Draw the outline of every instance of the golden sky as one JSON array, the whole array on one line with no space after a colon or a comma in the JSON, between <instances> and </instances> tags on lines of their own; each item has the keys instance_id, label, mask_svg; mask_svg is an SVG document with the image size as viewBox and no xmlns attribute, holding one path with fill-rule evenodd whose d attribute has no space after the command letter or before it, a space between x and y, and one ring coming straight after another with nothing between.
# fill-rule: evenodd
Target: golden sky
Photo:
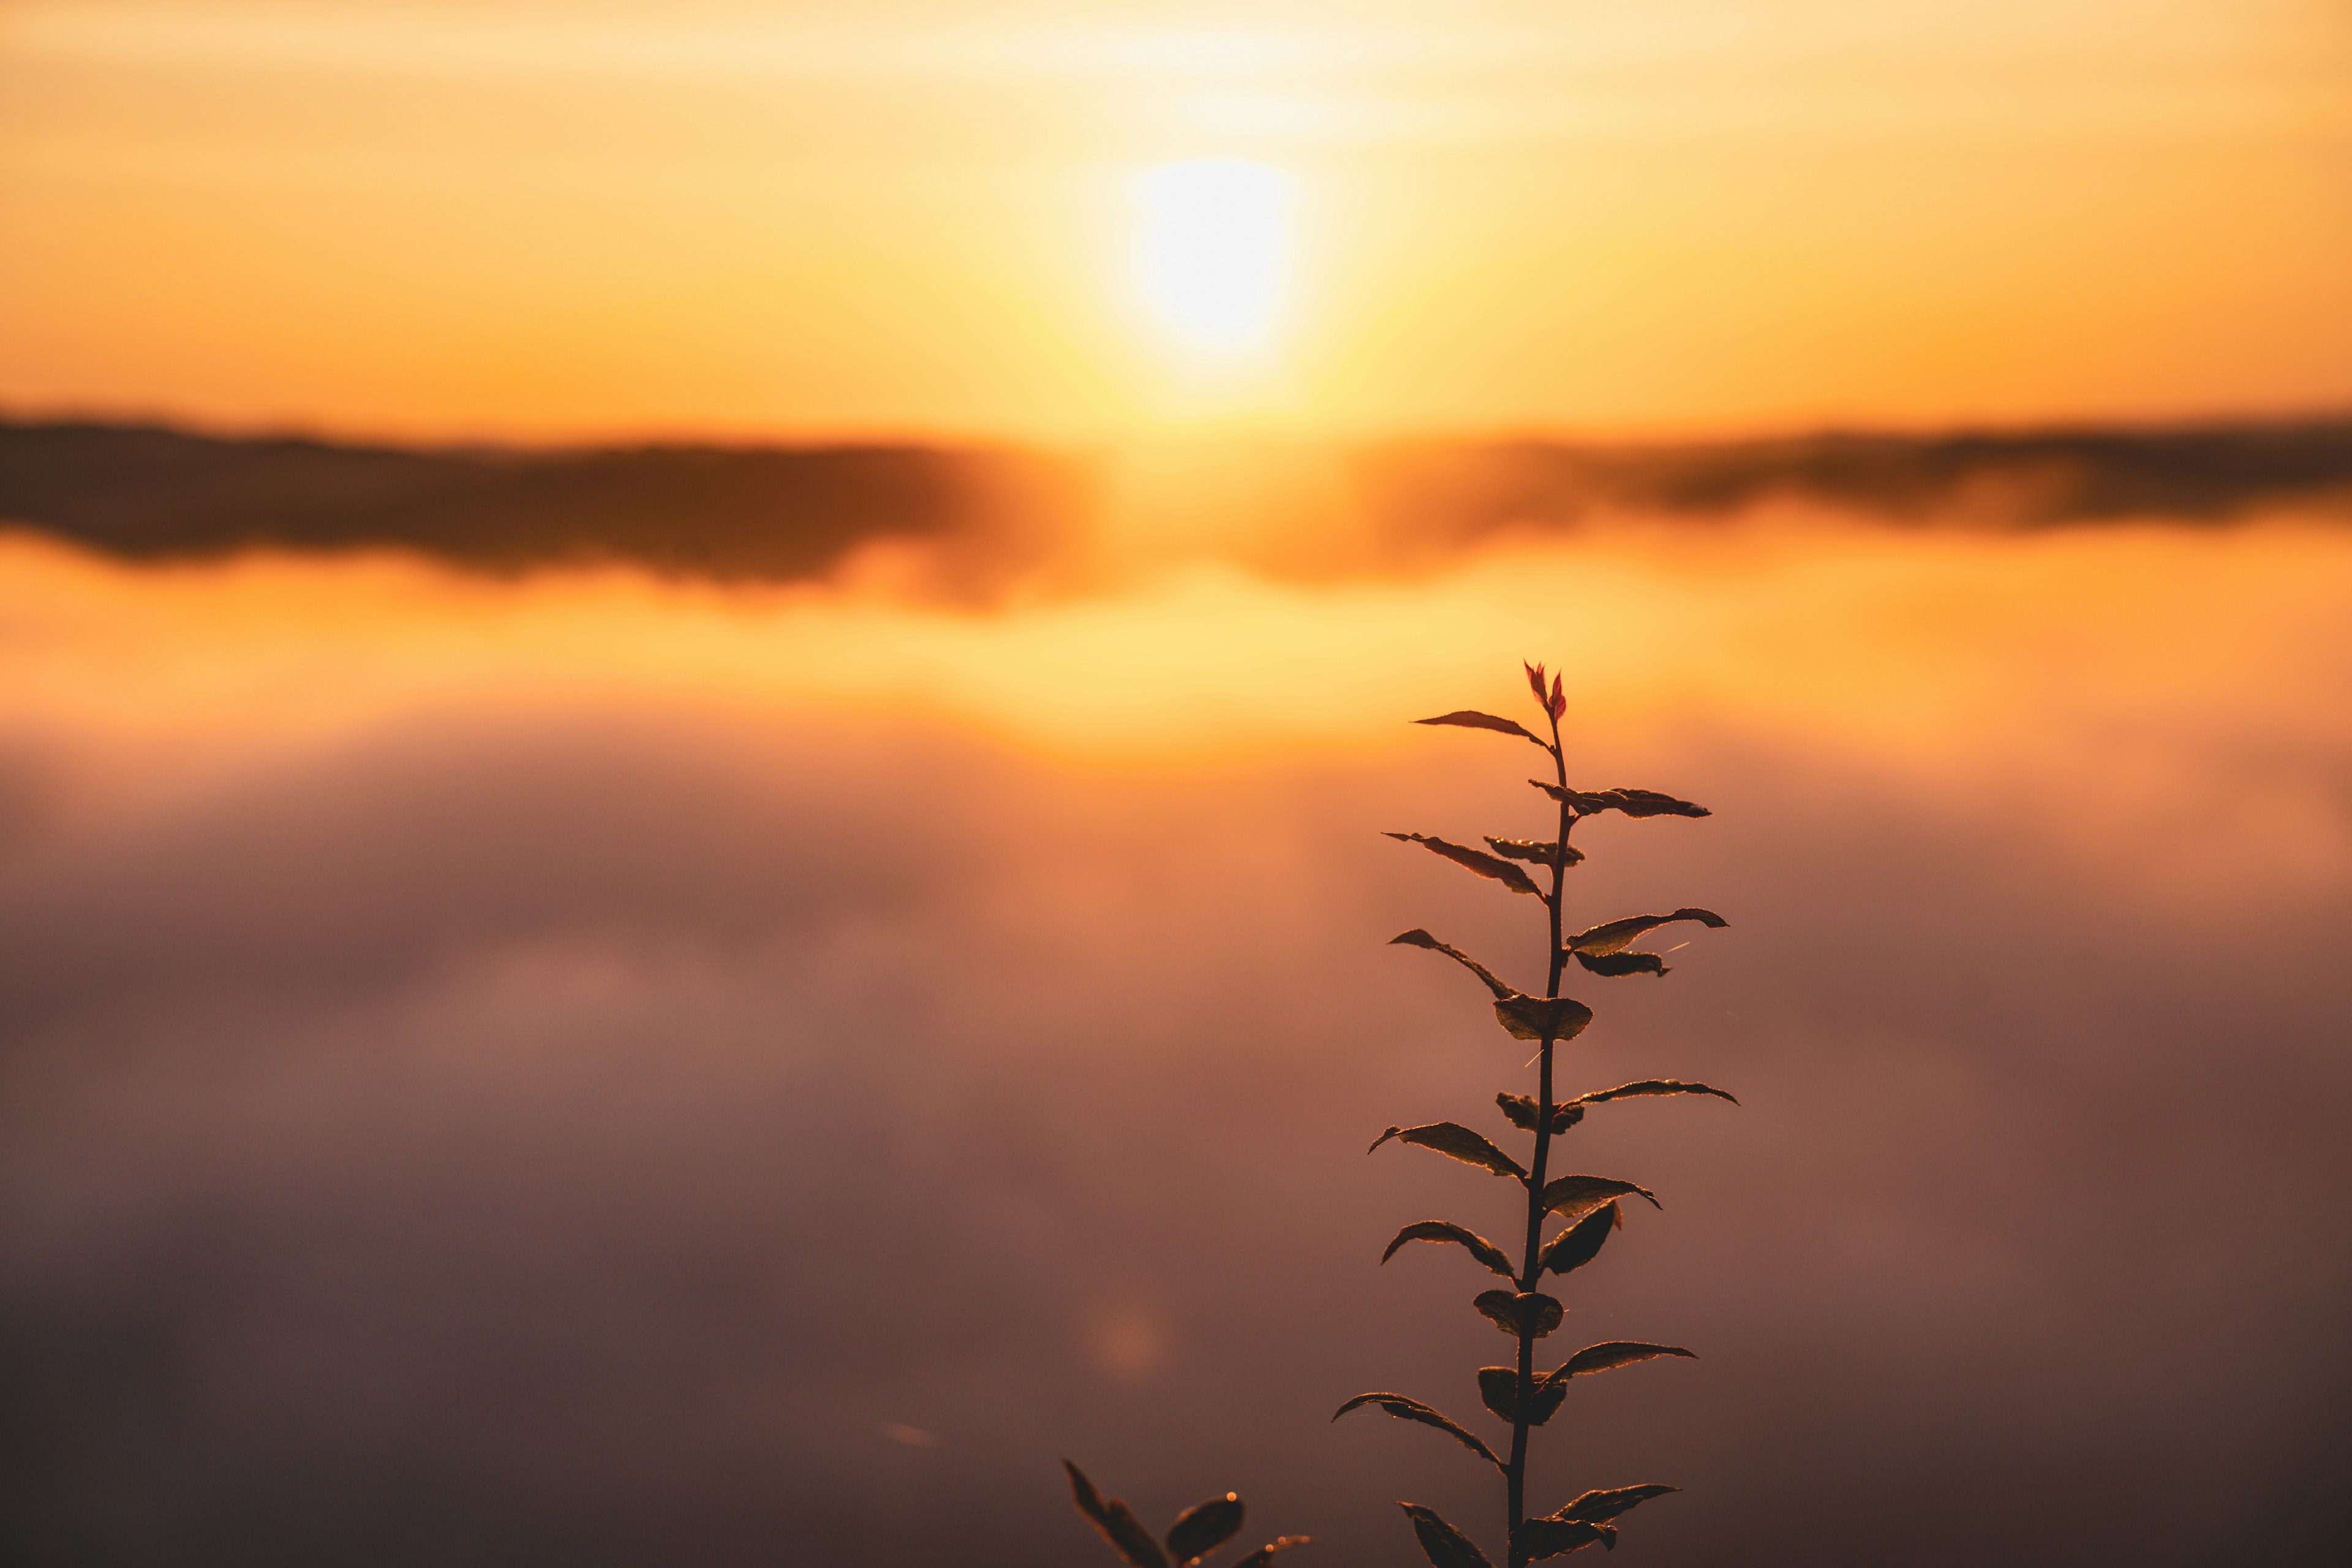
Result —
<instances>
[{"instance_id":1,"label":"golden sky","mask_svg":"<svg viewBox=\"0 0 2352 1568\"><path fill-rule=\"evenodd\" d=\"M0 408L99 412L397 435L1095 436L1165 419L1240 418L1313 432L1706 429L2176 416L2337 407L2352 401L2352 10L2337 0L1505 0L1207 5L1067 0L863 0L859 5L556 0L0 0ZM1162 211L1153 168L1242 166L1265 273L1245 279L1241 349L1156 294L1137 247Z\"/></svg>"}]
</instances>

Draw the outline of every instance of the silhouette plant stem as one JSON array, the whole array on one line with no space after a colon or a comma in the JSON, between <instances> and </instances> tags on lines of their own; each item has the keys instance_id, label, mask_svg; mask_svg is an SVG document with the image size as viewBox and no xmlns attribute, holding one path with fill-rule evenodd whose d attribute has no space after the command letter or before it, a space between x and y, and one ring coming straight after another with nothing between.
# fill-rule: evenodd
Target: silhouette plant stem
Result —
<instances>
[{"instance_id":1,"label":"silhouette plant stem","mask_svg":"<svg viewBox=\"0 0 2352 1568\"><path fill-rule=\"evenodd\" d=\"M1553 781L1528 780L1559 806L1553 838L1486 837L1493 853L1420 832L1390 832L1388 837L1415 845L1515 894L1536 896L1545 905L1548 944L1542 987L1523 992L1469 953L1417 927L1391 942L1438 952L1463 967L1486 988L1496 1021L1515 1042L1535 1043L1538 1094L1498 1093L1496 1103L1512 1127L1533 1134L1533 1151L1526 1164L1472 1127L1450 1121L1386 1128L1367 1152L1396 1141L1523 1184L1526 1205L1523 1249L1515 1265L1505 1231L1493 1241L1450 1219L1422 1219L1402 1228L1381 1257L1383 1264L1411 1241L1451 1243L1511 1289L1487 1288L1470 1305L1516 1342L1516 1365L1478 1368L1479 1403L1510 1429L1507 1461L1483 1437L1422 1399L1391 1389L1360 1394L1340 1405L1333 1419L1365 1407L1443 1432L1505 1478L1509 1542L1503 1562L1517 1568L1593 1546L1614 1547L1623 1513L1677 1488L1652 1483L1590 1489L1551 1511L1530 1518L1528 1461L1532 1431L1561 1412L1571 1379L1662 1358L1694 1358L1684 1346L1612 1340L1574 1351L1538 1383L1535 1343L1562 1325L1565 1303L1538 1289L1546 1274L1567 1276L1591 1262L1623 1219L1622 1201L1635 1196L1655 1207L1657 1196L1639 1184L1597 1173L1550 1174L1553 1142L1596 1105L1627 1100L1696 1095L1738 1101L1711 1084L1654 1077L1558 1100L1557 1047L1579 1038L1594 1019L1592 1008L1561 992L1570 967L1604 979L1668 973L1661 954L1630 946L1648 931L1686 921L1718 929L1729 921L1696 906L1627 916L1569 934L1564 924L1566 872L1585 857L1570 843L1576 822L1612 810L1632 818L1708 816L1706 807L1653 789L1571 789L1561 735L1565 678L1528 663L1524 672L1549 731L1545 733L1493 712L1464 708L1414 722L1505 734L1543 751L1552 762ZM1494 1568L1478 1543L1423 1504L1401 1503L1433 1568ZM1546 1243L1542 1226L1556 1215L1565 1226Z\"/></svg>"},{"instance_id":2,"label":"silhouette plant stem","mask_svg":"<svg viewBox=\"0 0 2352 1568\"><path fill-rule=\"evenodd\" d=\"M1528 1560L1518 1544L1525 1510L1526 1465L1529 1433L1533 1424L1535 1321L1531 1313L1522 1315L1517 1341L1517 1381L1512 1444L1507 1470L1507 1531L1510 1568L1521 1568ZM1517 1284L1522 1293L1535 1291L1538 1283L1538 1263L1553 1106L1553 1056L1556 1041L1548 1028L1540 1040L1536 1141L1529 1175L1523 1262ZM1549 939L1546 999L1557 999L1564 966L1562 912L1568 841L1576 817L1572 806L1561 800L1547 903ZM1551 752L1557 783L1565 795L1568 784L1558 716L1549 717Z\"/></svg>"}]
</instances>

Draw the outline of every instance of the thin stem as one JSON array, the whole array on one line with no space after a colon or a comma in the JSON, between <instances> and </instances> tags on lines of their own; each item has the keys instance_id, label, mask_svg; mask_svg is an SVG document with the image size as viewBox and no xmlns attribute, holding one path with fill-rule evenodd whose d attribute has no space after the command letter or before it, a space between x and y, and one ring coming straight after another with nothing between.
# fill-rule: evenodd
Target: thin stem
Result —
<instances>
[{"instance_id":1,"label":"thin stem","mask_svg":"<svg viewBox=\"0 0 2352 1568\"><path fill-rule=\"evenodd\" d=\"M1518 1337L1517 1380L1511 1452L1507 1472L1509 1568L1521 1568L1528 1561L1520 1549L1517 1529L1526 1517L1526 1460L1533 1412L1534 1322L1523 1316ZM1540 1042L1538 1089L1534 1154L1530 1168L1524 1259L1517 1286L1522 1293L1533 1292L1538 1285L1543 1205L1553 1107L1553 1039L1548 1029ZM1569 838L1576 817L1570 805L1563 798L1552 859L1551 887L1546 900L1549 921L1547 999L1558 998L1563 969L1562 926L1563 887ZM1568 786L1557 715L1549 715L1551 731L1550 750L1559 786L1564 796Z\"/></svg>"}]
</instances>

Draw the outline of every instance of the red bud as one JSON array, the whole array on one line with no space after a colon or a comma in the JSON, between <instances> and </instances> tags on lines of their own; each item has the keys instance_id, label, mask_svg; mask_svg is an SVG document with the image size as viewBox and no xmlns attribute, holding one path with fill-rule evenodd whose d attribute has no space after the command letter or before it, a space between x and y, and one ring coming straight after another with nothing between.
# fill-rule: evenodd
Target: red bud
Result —
<instances>
[{"instance_id":1,"label":"red bud","mask_svg":"<svg viewBox=\"0 0 2352 1568\"><path fill-rule=\"evenodd\" d=\"M1546 685L1546 672L1542 665L1528 665L1523 660L1523 668L1526 671L1534 695L1539 705L1547 702Z\"/></svg>"},{"instance_id":2,"label":"red bud","mask_svg":"<svg viewBox=\"0 0 2352 1568\"><path fill-rule=\"evenodd\" d=\"M1556 674L1552 680L1549 707L1549 715L1556 721L1565 712L1565 703L1561 678Z\"/></svg>"}]
</instances>

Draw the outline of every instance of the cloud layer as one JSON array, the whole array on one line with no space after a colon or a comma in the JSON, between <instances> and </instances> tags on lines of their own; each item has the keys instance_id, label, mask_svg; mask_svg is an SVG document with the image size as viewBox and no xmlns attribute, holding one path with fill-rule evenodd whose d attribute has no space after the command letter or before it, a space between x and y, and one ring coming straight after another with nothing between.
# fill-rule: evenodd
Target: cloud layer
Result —
<instances>
[{"instance_id":1,"label":"cloud layer","mask_svg":"<svg viewBox=\"0 0 2352 1568\"><path fill-rule=\"evenodd\" d=\"M1328 1563L1414 1562L1392 1500L1426 1501L1491 1541L1499 1488L1434 1433L1332 1408L1363 1388L1400 1388L1484 1426L1470 1373L1505 1344L1467 1306L1483 1278L1449 1248L1380 1249L1410 1219L1506 1226L1505 1187L1414 1149L1361 1150L1388 1122L1453 1117L1502 1131L1490 1098L1527 1075L1458 972L1384 940L1422 924L1519 973L1536 959L1530 909L1376 831L1516 832L1538 826L1507 741L1388 730L1223 754L1077 755L934 711L659 696L623 679L529 700L502 689L481 644L487 701L412 692L329 726L219 721L195 740L127 699L78 731L53 700L0 750L0 1535L18 1561L105 1563L1092 1563L1104 1553L1066 1505L1054 1461L1066 1452L1155 1521L1228 1486L1250 1500L1253 1530L1314 1532ZM2352 1256L2342 1229L2352 746L2321 682L2225 706L2132 684L2129 638L2053 594L2043 618L1985 619L1986 668L2042 670L1997 753L1969 744L1969 689L1915 687L1918 729L1776 728L1717 689L1588 723L1589 783L1666 787L1716 807L1708 821L1597 825L1579 897L1593 917L1698 902L1734 921L1672 955L1674 975L1588 983L1601 1021L1576 1048L1571 1082L1677 1075L1725 1085L1745 1101L1608 1106L1571 1134L1573 1162L1660 1192L1576 1285L1565 1339L1658 1338L1702 1354L1582 1380L1540 1454L1538 1499L1651 1479L1686 1488L1629 1520L1624 1548L1654 1563L2318 1563L2344 1542ZM2281 647L2343 656L2294 588L2337 559L2308 552L2247 606L2238 675L2255 686ZM2161 574L2126 552L2087 579L2158 606ZM1821 634L1856 659L1876 647L1864 594ZM1759 585L1736 572L1687 589L1727 615ZM109 624L96 595L58 607L49 628ZM2104 715L2099 744L2049 714ZM1463 701L1508 701L1508 667ZM1015 616L968 635L1035 636Z\"/></svg>"}]
</instances>

